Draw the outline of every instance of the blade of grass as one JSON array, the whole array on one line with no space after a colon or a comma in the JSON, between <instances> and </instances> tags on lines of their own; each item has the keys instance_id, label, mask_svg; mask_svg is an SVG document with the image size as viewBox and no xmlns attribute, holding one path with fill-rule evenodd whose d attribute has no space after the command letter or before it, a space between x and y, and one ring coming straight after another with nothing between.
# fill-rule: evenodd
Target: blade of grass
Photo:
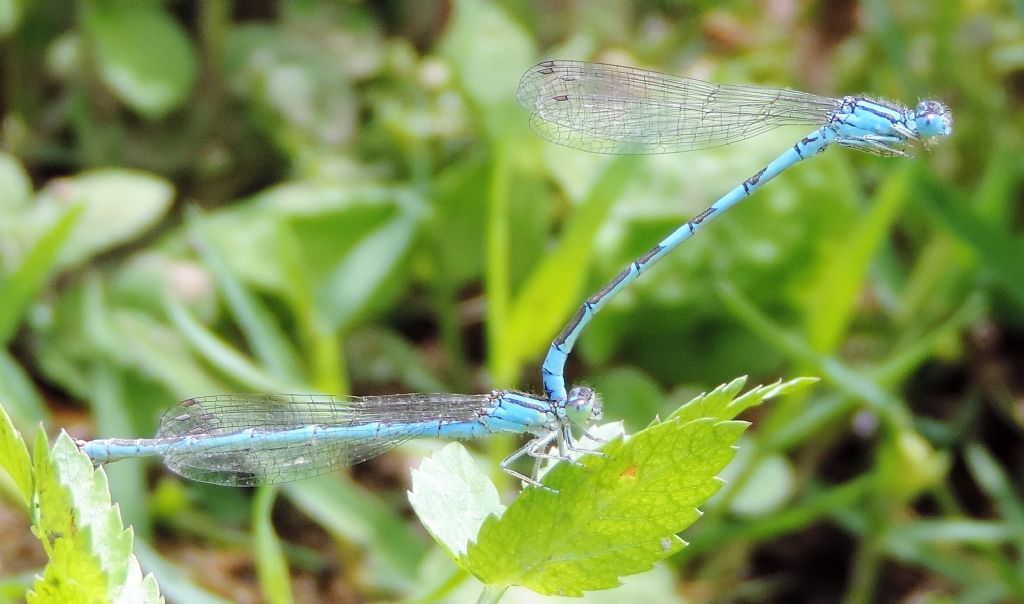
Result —
<instances>
[{"instance_id":1,"label":"blade of grass","mask_svg":"<svg viewBox=\"0 0 1024 604\"><path fill-rule=\"evenodd\" d=\"M170 601L177 602L188 602L192 604L230 604L231 600L226 600L196 584L192 579L196 571L184 572L173 563L163 557L144 539L136 539L135 544L135 553L145 570L152 573L160 578L161 590Z\"/></svg>"},{"instance_id":2,"label":"blade of grass","mask_svg":"<svg viewBox=\"0 0 1024 604\"><path fill-rule=\"evenodd\" d=\"M1017 306L1024 310L1024 280L1020 279L1020 260L1024 255L1024 243L1013 239L1004 227L986 222L968 209L973 206L960 194L940 185L933 178L920 178L919 182L923 192L915 197L921 205L956 237L972 248L978 255L984 270L995 276Z\"/></svg>"},{"instance_id":3,"label":"blade of grass","mask_svg":"<svg viewBox=\"0 0 1024 604\"><path fill-rule=\"evenodd\" d=\"M382 571L387 570L396 579L407 585L415 583L419 566L428 550L422 539L411 531L403 520L386 504L350 481L343 482L333 478L318 478L284 485L285 492L294 504L339 539L360 544L384 563Z\"/></svg>"},{"instance_id":4,"label":"blade of grass","mask_svg":"<svg viewBox=\"0 0 1024 604\"><path fill-rule=\"evenodd\" d=\"M906 200L911 172L905 168L886 181L871 208L845 236L845 243L837 246L821 269L820 277L813 295L814 302L807 305L806 324L807 339L813 349L823 352L831 352L838 346L852 321L858 298L857 293L862 287L872 260L888 235Z\"/></svg>"},{"instance_id":5,"label":"blade of grass","mask_svg":"<svg viewBox=\"0 0 1024 604\"><path fill-rule=\"evenodd\" d=\"M197 247L201 256L219 284L231 312L252 348L257 359L263 364L279 379L291 381L303 381L297 354L270 311L250 292L242 281L231 269L199 210L191 207L186 213L187 228Z\"/></svg>"},{"instance_id":6,"label":"blade of grass","mask_svg":"<svg viewBox=\"0 0 1024 604\"><path fill-rule=\"evenodd\" d=\"M168 391L182 398L193 396L198 392L213 393L225 391L223 383L216 379L189 353L185 343L178 334L145 313L123 309L115 310L111 319L115 334L129 334L120 336L124 346L122 362L141 371L146 375L164 385Z\"/></svg>"},{"instance_id":7,"label":"blade of grass","mask_svg":"<svg viewBox=\"0 0 1024 604\"><path fill-rule=\"evenodd\" d=\"M613 204L618 199L634 173L639 159L635 156L617 156L605 169L593 185L586 200L575 214L556 248L538 265L512 302L502 340L505 346L509 346L517 364L542 352L579 303L587 275L586 268L596 233L604 223Z\"/></svg>"},{"instance_id":8,"label":"blade of grass","mask_svg":"<svg viewBox=\"0 0 1024 604\"><path fill-rule=\"evenodd\" d=\"M31 426L37 425L41 422L49 424L49 412L34 386L31 379L24 369L8 351L5 346L0 346L0 399L11 415L13 423L21 430L28 431Z\"/></svg>"},{"instance_id":9,"label":"blade of grass","mask_svg":"<svg viewBox=\"0 0 1024 604\"><path fill-rule=\"evenodd\" d=\"M350 392L347 369L338 330L330 326L316 302L316 297L301 256L301 249L293 228L287 223L281 223L277 229L275 241L276 250L286 279L285 295L292 309L292 314L298 321L304 348L310 351L312 370L312 382L319 391L342 395Z\"/></svg>"},{"instance_id":10,"label":"blade of grass","mask_svg":"<svg viewBox=\"0 0 1024 604\"><path fill-rule=\"evenodd\" d=\"M185 305L174 296L168 293L164 297L164 305L173 324L178 331L205 360L235 381L254 391L277 392L295 391L297 386L267 374L260 366L253 363L244 355L197 320Z\"/></svg>"},{"instance_id":11,"label":"blade of grass","mask_svg":"<svg viewBox=\"0 0 1024 604\"><path fill-rule=\"evenodd\" d=\"M29 305L52 274L57 263L60 251L84 209L83 204L75 204L67 209L35 243L9 275L0 279L0 320L0 345L5 345L11 340Z\"/></svg>"},{"instance_id":12,"label":"blade of grass","mask_svg":"<svg viewBox=\"0 0 1024 604\"><path fill-rule=\"evenodd\" d=\"M513 383L518 369L514 352L506 343L510 303L510 237L508 225L508 190L510 178L509 152L507 143L497 139L494 144L492 162L487 194L487 228L485 277L487 301L486 314L489 370L493 381L496 385Z\"/></svg>"},{"instance_id":13,"label":"blade of grass","mask_svg":"<svg viewBox=\"0 0 1024 604\"><path fill-rule=\"evenodd\" d=\"M265 601L275 604L289 604L294 601L291 590L288 566L284 556L280 541L273 527L271 515L277 488L272 486L264 486L256 489L253 501L252 515L257 571L261 593Z\"/></svg>"},{"instance_id":14,"label":"blade of grass","mask_svg":"<svg viewBox=\"0 0 1024 604\"><path fill-rule=\"evenodd\" d=\"M810 494L804 501L793 503L783 510L774 514L737 523L729 521L718 522L711 526L705 521L695 525L692 534L686 534L691 543L675 556L681 560L686 560L705 552L720 550L729 543L742 542L754 544L770 540L786 534L796 532L834 514L838 510L857 506L870 492L872 481L870 476L861 476L841 485Z\"/></svg>"},{"instance_id":15,"label":"blade of grass","mask_svg":"<svg viewBox=\"0 0 1024 604\"><path fill-rule=\"evenodd\" d=\"M999 516L1005 520L1016 536L1016 546L1019 551L1024 552L1024 502L1017 493L1008 475L988 450L977 444L967 446L965 459L969 468L977 483L995 504L999 511ZM1019 564L1024 565L1024 559Z\"/></svg>"},{"instance_id":16,"label":"blade of grass","mask_svg":"<svg viewBox=\"0 0 1024 604\"><path fill-rule=\"evenodd\" d=\"M715 289L719 297L733 314L753 331L797 361L807 364L813 369L807 372L825 376L848 396L868 404L879 413L882 418L893 423L898 427L910 425L910 416L900 399L884 388L869 376L848 366L835 357L823 355L815 351L805 340L778 325L763 313L731 283L719 281ZM769 432L788 423L802 409L779 405L765 422L765 430Z\"/></svg>"}]
</instances>

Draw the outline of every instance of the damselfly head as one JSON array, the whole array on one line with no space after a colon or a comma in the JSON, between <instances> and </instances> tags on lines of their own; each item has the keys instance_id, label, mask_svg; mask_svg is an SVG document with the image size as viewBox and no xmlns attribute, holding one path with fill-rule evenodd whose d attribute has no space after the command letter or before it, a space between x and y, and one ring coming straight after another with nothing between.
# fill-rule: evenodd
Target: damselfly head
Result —
<instances>
[{"instance_id":1,"label":"damselfly head","mask_svg":"<svg viewBox=\"0 0 1024 604\"><path fill-rule=\"evenodd\" d=\"M951 111L941 102L934 100L924 100L919 103L915 110L915 122L919 136L926 140L935 137L951 135L953 118Z\"/></svg>"},{"instance_id":2,"label":"damselfly head","mask_svg":"<svg viewBox=\"0 0 1024 604\"><path fill-rule=\"evenodd\" d=\"M602 402L592 388L585 386L574 386L570 391L566 400L565 406L566 412L571 421L578 424L587 424L601 419L603 415Z\"/></svg>"}]
</instances>

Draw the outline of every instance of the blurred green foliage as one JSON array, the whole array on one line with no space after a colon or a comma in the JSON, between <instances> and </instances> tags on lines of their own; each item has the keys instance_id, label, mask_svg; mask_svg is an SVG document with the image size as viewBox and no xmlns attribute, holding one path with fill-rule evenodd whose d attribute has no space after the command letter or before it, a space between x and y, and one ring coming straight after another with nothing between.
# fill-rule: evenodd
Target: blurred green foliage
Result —
<instances>
[{"instance_id":1,"label":"blurred green foliage","mask_svg":"<svg viewBox=\"0 0 1024 604\"><path fill-rule=\"evenodd\" d=\"M786 86L831 95L866 93L911 104L924 97L942 98L955 111L954 136L917 160L884 159L839 149L793 169L666 259L607 308L582 337L568 375L603 392L608 416L637 429L699 392L735 377L822 376L817 389L761 409L724 486L670 565L630 581L615 599L757 601L1024 601L1024 504L1021 500L1024 414L1023 142L1024 8L1019 2L816 2L432 1L254 3L0 0L0 401L24 434L39 422L83 436L149 436L162 409L189 395L234 391L483 391L495 387L537 388L544 348L583 299L642 251L805 134L788 128L723 149L673 156L611 159L557 147L533 136L513 96L520 74L544 56L626 63L723 82ZM288 485L278 500L178 481L153 467L125 461L109 468L111 490L137 536L136 554L173 600L253 599L311 601L391 600L464 601L476 588L407 517L408 457L395 454L342 476ZM38 555L4 559L0 597L17 600L44 561ZM513 443L480 443L492 469ZM14 526L3 540L29 540Z\"/></svg>"}]
</instances>

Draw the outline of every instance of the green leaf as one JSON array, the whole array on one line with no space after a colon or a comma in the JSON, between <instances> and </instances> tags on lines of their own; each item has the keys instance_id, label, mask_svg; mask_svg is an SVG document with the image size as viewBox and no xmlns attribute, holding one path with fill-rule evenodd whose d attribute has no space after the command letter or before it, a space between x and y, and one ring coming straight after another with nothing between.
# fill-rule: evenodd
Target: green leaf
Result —
<instances>
[{"instance_id":1,"label":"green leaf","mask_svg":"<svg viewBox=\"0 0 1024 604\"><path fill-rule=\"evenodd\" d=\"M168 391L182 397L193 396L195 392L212 392L223 391L223 384L211 377L207 368L190 354L180 334L147 314L128 309L115 309L112 313L112 336L119 334L131 334L121 336L124 344L118 360L126 366L138 369L142 374L164 385Z\"/></svg>"},{"instance_id":2,"label":"green leaf","mask_svg":"<svg viewBox=\"0 0 1024 604\"><path fill-rule=\"evenodd\" d=\"M7 153L0 152L0 216L20 209L28 205L32 192L32 185L31 180L24 168L17 158ZM0 13L4 12L0 7ZM4 4L0 0L0 5Z\"/></svg>"},{"instance_id":3,"label":"green leaf","mask_svg":"<svg viewBox=\"0 0 1024 604\"><path fill-rule=\"evenodd\" d=\"M563 325L579 303L580 296L586 277L585 267L597 232L604 223L609 210L629 181L639 160L634 156L620 156L608 165L602 176L594 182L587 200L575 215L556 249L545 257L515 298L512 305L502 340L516 363L539 353L550 343L551 335Z\"/></svg>"},{"instance_id":4,"label":"green leaf","mask_svg":"<svg viewBox=\"0 0 1024 604\"><path fill-rule=\"evenodd\" d=\"M919 178L920 189L914 199L918 202L949 230L951 234L969 246L978 256L980 265L997 278L1015 304L1020 308L1024 308L1024 280L1020 279L1020 260L1024 255L1024 242L1010 235L1003 224L993 223L969 208L976 207L975 199L969 199L928 177ZM984 198L979 202L988 202Z\"/></svg>"},{"instance_id":5,"label":"green leaf","mask_svg":"<svg viewBox=\"0 0 1024 604\"><path fill-rule=\"evenodd\" d=\"M146 568L152 570L153 574L160 577L164 586L163 591L172 602L187 602L191 604L230 604L231 600L219 596L197 585L194 581L201 578L196 576L194 572L161 556L146 539L136 539L135 548L136 554Z\"/></svg>"},{"instance_id":6,"label":"green leaf","mask_svg":"<svg viewBox=\"0 0 1024 604\"><path fill-rule=\"evenodd\" d=\"M21 21L23 7L25 0L0 0L0 36L6 36L15 30Z\"/></svg>"},{"instance_id":7,"label":"green leaf","mask_svg":"<svg viewBox=\"0 0 1024 604\"><path fill-rule=\"evenodd\" d=\"M918 495L942 484L948 473L951 465L950 455L944 451L938 450L923 436L911 428L901 428L888 435L881 448L875 466L879 484L883 488L889 503L913 501Z\"/></svg>"},{"instance_id":8,"label":"green leaf","mask_svg":"<svg viewBox=\"0 0 1024 604\"><path fill-rule=\"evenodd\" d=\"M905 169L888 179L872 204L869 212L845 235L846 243L835 246L834 252L822 263L817 283L813 289L813 300L805 306L808 310L806 320L808 340L815 350L822 352L832 352L841 341L854 317L859 298L858 293L862 288L873 258L877 255L878 250L886 241L907 199L913 171Z\"/></svg>"},{"instance_id":9,"label":"green leaf","mask_svg":"<svg viewBox=\"0 0 1024 604\"><path fill-rule=\"evenodd\" d=\"M313 388L322 392L346 393L351 390L348 380L348 371L337 331L331 327L316 303L313 282L307 269L309 263L302 257L300 241L290 223L281 223L277 229L274 246L279 265L286 281L283 294L298 324L297 329L300 335L299 347L307 352L310 380Z\"/></svg>"},{"instance_id":10,"label":"green leaf","mask_svg":"<svg viewBox=\"0 0 1024 604\"><path fill-rule=\"evenodd\" d=\"M585 591L618 586L620 577L648 570L655 563L686 545L676 534L700 517L697 507L709 499L722 485L717 475L734 456L736 442L748 424L732 419L736 414L773 396L789 392L812 381L804 379L757 388L736 398L746 379L740 378L706 395L696 397L664 421L656 423L628 438L614 440L601 447L602 456L584 456L578 465L559 463L545 476L544 483L559 493L530 487L499 517L487 517L476 540L459 562L489 587L519 585L540 593L577 596Z\"/></svg>"},{"instance_id":11,"label":"green leaf","mask_svg":"<svg viewBox=\"0 0 1024 604\"><path fill-rule=\"evenodd\" d=\"M208 362L235 381L254 391L278 392L291 391L302 388L297 384L293 385L269 375L260 367L197 319L186 305L181 302L177 296L167 293L164 297L164 303L168 316L180 335Z\"/></svg>"},{"instance_id":12,"label":"green leaf","mask_svg":"<svg viewBox=\"0 0 1024 604\"><path fill-rule=\"evenodd\" d=\"M332 326L342 329L346 328L375 294L389 275L400 265L400 261L407 255L419 223L419 217L403 212L386 225L366 235L334 270L320 291L319 299L320 307L327 310L326 315Z\"/></svg>"},{"instance_id":13,"label":"green leaf","mask_svg":"<svg viewBox=\"0 0 1024 604\"><path fill-rule=\"evenodd\" d=\"M787 458L782 455L769 455L759 460L756 466L750 471L750 475L729 503L729 510L741 517L763 517L779 510L792 496L796 480L794 469ZM722 477L728 479L728 473ZM739 464L733 464L732 468Z\"/></svg>"},{"instance_id":14,"label":"green leaf","mask_svg":"<svg viewBox=\"0 0 1024 604\"><path fill-rule=\"evenodd\" d=\"M25 429L49 418L49 412L43 401L36 390L33 382L28 373L9 352L6 348L0 346L0 400L6 405L15 425L20 426Z\"/></svg>"},{"instance_id":15,"label":"green leaf","mask_svg":"<svg viewBox=\"0 0 1024 604\"><path fill-rule=\"evenodd\" d=\"M505 508L500 501L496 487L482 472L463 446L458 443L450 443L431 456L423 460L418 469L412 471L412 489L408 494L410 502L417 515L434 538L447 548L450 554L457 558L466 554L469 542L475 538L484 520L491 515L500 516Z\"/></svg>"},{"instance_id":16,"label":"green leaf","mask_svg":"<svg viewBox=\"0 0 1024 604\"><path fill-rule=\"evenodd\" d=\"M54 270L58 257L72 230L82 215L83 207L79 204L65 210L42 235L22 258L19 263L8 276L0 278L0 290L3 294L0 298L0 344L7 343L20 323L28 306L34 299Z\"/></svg>"},{"instance_id":17,"label":"green leaf","mask_svg":"<svg viewBox=\"0 0 1024 604\"><path fill-rule=\"evenodd\" d=\"M222 255L232 270L246 282L263 289L276 291L287 297L292 277L283 273L290 269L277 257L281 228L293 229L299 245L298 251L305 260L304 277L314 284L325 282L357 245L376 231L384 228L404 212L422 214L427 208L426 202L402 187L360 186L354 185L343 188L303 181L281 184L261 192L248 199L203 215L208 230L214 232Z\"/></svg>"},{"instance_id":18,"label":"green leaf","mask_svg":"<svg viewBox=\"0 0 1024 604\"><path fill-rule=\"evenodd\" d=\"M443 44L444 52L453 63L461 81L462 86L479 106L487 107L508 103L512 96L514 84L525 70L533 63L535 52L532 41L525 31L505 13L497 3L460 0L454 3L454 18Z\"/></svg>"},{"instance_id":19,"label":"green leaf","mask_svg":"<svg viewBox=\"0 0 1024 604\"><path fill-rule=\"evenodd\" d=\"M742 395L736 396L746 383L746 377L740 377L727 384L720 386L708 394L696 397L675 411L670 417L687 421L707 417L719 417L730 420L750 407L756 406L767 400L791 393L818 381L818 378L808 377L796 378L790 381L755 387Z\"/></svg>"},{"instance_id":20,"label":"green leaf","mask_svg":"<svg viewBox=\"0 0 1024 604\"><path fill-rule=\"evenodd\" d=\"M377 570L378 576L388 574L391 579L411 584L428 550L422 540L392 508L380 499L352 482L325 477L285 484L284 489L290 500L304 513L338 539L362 545L375 560L370 563Z\"/></svg>"},{"instance_id":21,"label":"green leaf","mask_svg":"<svg viewBox=\"0 0 1024 604\"><path fill-rule=\"evenodd\" d=\"M254 546L255 546L258 575L261 591L266 601L278 604L287 604L293 602L288 566L284 556L280 540L273 527L271 514L277 490L274 486L264 486L257 489L253 504Z\"/></svg>"},{"instance_id":22,"label":"green leaf","mask_svg":"<svg viewBox=\"0 0 1024 604\"><path fill-rule=\"evenodd\" d=\"M266 366L277 379L299 381L302 377L298 356L283 330L268 308L250 291L229 264L218 242L205 218L199 210L192 208L187 214L188 231L197 244L200 254L217 281L232 313L258 360Z\"/></svg>"},{"instance_id":23,"label":"green leaf","mask_svg":"<svg viewBox=\"0 0 1024 604\"><path fill-rule=\"evenodd\" d=\"M32 495L32 485L31 464L26 445L20 434L14 426L4 407L0 404L0 468L6 471L17 488L21 498L22 506L28 510Z\"/></svg>"},{"instance_id":24,"label":"green leaf","mask_svg":"<svg viewBox=\"0 0 1024 604\"><path fill-rule=\"evenodd\" d=\"M1002 518L1006 519L1007 523L1014 527L1016 534L1020 537L1022 549L1024 549L1024 503L1015 489L1014 482L1004 469L989 451L979 444L971 444L965 450L965 461L972 475L979 486L992 500L999 510Z\"/></svg>"},{"instance_id":25,"label":"green leaf","mask_svg":"<svg viewBox=\"0 0 1024 604\"><path fill-rule=\"evenodd\" d=\"M179 24L162 10L158 3L109 1L86 4L85 31L94 49L100 73L104 81L117 96L134 110L153 118L160 117L181 106L191 93L197 75L197 61L188 37Z\"/></svg>"},{"instance_id":26,"label":"green leaf","mask_svg":"<svg viewBox=\"0 0 1024 604\"><path fill-rule=\"evenodd\" d=\"M174 194L173 186L167 181L144 172L124 169L104 169L80 173L76 176L54 180L40 192L29 220L36 224L49 224L71 204L77 202L84 206L84 210L60 256L61 264L65 266L79 263L98 253L134 239L158 221L169 208Z\"/></svg>"},{"instance_id":27,"label":"green leaf","mask_svg":"<svg viewBox=\"0 0 1024 604\"><path fill-rule=\"evenodd\" d=\"M56 602L162 602L155 579L150 575L143 577L138 562L132 553L133 531L124 529L117 507L112 505L105 475L102 470L94 470L88 458L81 453L67 434L62 432L51 450L47 449L45 433L40 429L35 445L36 513L32 530L40 540L49 558L49 562L42 576L38 578L27 598L30 603Z\"/></svg>"}]
</instances>

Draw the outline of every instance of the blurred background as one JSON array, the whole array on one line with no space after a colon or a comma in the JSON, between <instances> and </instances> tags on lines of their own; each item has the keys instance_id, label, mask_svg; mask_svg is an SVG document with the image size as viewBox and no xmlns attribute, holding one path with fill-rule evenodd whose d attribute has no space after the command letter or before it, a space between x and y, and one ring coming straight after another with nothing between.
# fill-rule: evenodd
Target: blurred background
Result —
<instances>
[{"instance_id":1,"label":"blurred background","mask_svg":"<svg viewBox=\"0 0 1024 604\"><path fill-rule=\"evenodd\" d=\"M42 422L52 436L64 427L76 438L150 436L163 409L193 395L252 391L354 394L540 388L539 365L548 344L584 299L639 254L808 132L787 128L716 150L653 157L608 157L562 148L535 137L514 95L520 74L542 58L580 59L633 65L720 82L788 87L831 96L864 93L913 105L921 98L941 98L955 113L954 135L915 160L877 157L840 148L790 170L665 259L605 309L584 334L567 368L568 381L592 384L603 396L607 415L636 430L700 392L743 374L754 384L800 376L823 378L803 396L774 402L745 417L755 423L704 516L683 535L692 545L663 565L589 601L704 602L1024 602L1024 268L1023 203L1024 3L1009 1L624 1L140 2L0 1L0 401L25 435ZM172 602L473 601L481 586L455 566L417 523L406 500L410 469L438 444L417 442L339 475L286 485L277 496L184 482L150 461L109 466L111 491L136 535L138 556ZM0 506L0 599L17 602L46 559L16 507ZM509 499L518 487L496 465L518 442L499 439L470 445ZM285 586L258 580L273 526L292 574ZM530 592L511 590L505 602L540 601Z\"/></svg>"}]
</instances>

